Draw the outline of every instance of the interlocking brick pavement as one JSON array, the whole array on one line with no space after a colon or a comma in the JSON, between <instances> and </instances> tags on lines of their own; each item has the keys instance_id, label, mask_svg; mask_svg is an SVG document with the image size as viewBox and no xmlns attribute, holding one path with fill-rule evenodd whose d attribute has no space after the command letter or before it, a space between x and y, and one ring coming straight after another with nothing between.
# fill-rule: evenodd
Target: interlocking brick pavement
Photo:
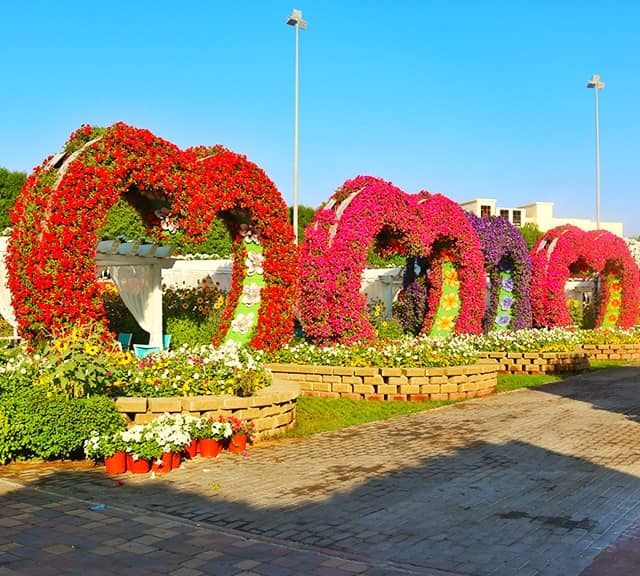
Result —
<instances>
[{"instance_id":1,"label":"interlocking brick pavement","mask_svg":"<svg viewBox=\"0 0 640 576\"><path fill-rule=\"evenodd\" d=\"M243 456L224 453L215 459L197 458L166 475L105 477L102 469L85 463L8 465L0 468L5 488L0 500L0 574L41 574L57 559L60 573L120 574L124 566L137 567L150 574L435 574L601 576L621 557L640 574L640 554L629 549L640 540L640 367L623 367L580 376L533 390L524 390L302 439L260 443ZM103 511L88 510L89 503L106 504Z\"/></svg>"}]
</instances>

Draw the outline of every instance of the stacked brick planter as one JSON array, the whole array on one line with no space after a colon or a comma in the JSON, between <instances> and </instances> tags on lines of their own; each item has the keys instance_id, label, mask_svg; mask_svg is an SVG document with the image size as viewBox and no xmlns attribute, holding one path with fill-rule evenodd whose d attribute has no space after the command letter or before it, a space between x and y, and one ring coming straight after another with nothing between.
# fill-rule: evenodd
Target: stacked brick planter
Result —
<instances>
[{"instance_id":1,"label":"stacked brick planter","mask_svg":"<svg viewBox=\"0 0 640 576\"><path fill-rule=\"evenodd\" d=\"M570 352L553 352L531 353L507 352L482 352L480 361L490 365L497 365L498 372L520 374L552 374L568 372L582 372L589 369L589 357L582 349Z\"/></svg>"},{"instance_id":2,"label":"stacked brick planter","mask_svg":"<svg viewBox=\"0 0 640 576\"><path fill-rule=\"evenodd\" d=\"M260 390L252 397L239 397L230 395L152 398L140 398L120 397L115 399L115 405L118 411L124 414L129 425L146 423L166 412L171 413L187 412L198 417L216 417L220 415L232 415L239 418L252 420L256 427L256 439L271 436L291 428L295 424L296 408L296 399L301 392L294 382L275 380L272 386Z\"/></svg>"},{"instance_id":3,"label":"stacked brick planter","mask_svg":"<svg viewBox=\"0 0 640 576\"><path fill-rule=\"evenodd\" d=\"M588 356L590 360L604 361L609 360L634 361L640 361L640 343L635 343L631 344L583 344L581 348Z\"/></svg>"},{"instance_id":4,"label":"stacked brick planter","mask_svg":"<svg viewBox=\"0 0 640 576\"><path fill-rule=\"evenodd\" d=\"M381 400L436 400L470 398L495 394L497 385L496 366L489 364L435 368L388 368L366 367L342 367L284 364L269 364L275 377L297 383L300 387L302 394L315 396Z\"/></svg>"}]
</instances>

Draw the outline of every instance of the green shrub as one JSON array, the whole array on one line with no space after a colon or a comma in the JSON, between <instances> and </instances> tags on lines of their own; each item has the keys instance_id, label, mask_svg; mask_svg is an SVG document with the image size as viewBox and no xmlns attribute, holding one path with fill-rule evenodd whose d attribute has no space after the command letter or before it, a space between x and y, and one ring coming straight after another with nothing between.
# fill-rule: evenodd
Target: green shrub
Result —
<instances>
[{"instance_id":1,"label":"green shrub","mask_svg":"<svg viewBox=\"0 0 640 576\"><path fill-rule=\"evenodd\" d=\"M50 392L41 387L26 387L20 390L0 395L0 463L15 460L34 458L50 459L82 457L84 440L89 437L92 430L103 432L114 432L125 428L122 415L117 412L112 401L106 397L102 396L87 398L69 399L62 395Z\"/></svg>"}]
</instances>

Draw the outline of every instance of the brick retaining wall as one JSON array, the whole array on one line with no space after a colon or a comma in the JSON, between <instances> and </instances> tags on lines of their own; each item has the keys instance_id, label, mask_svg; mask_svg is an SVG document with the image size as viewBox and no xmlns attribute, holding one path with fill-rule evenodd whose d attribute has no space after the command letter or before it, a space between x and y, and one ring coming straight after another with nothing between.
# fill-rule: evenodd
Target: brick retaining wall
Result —
<instances>
[{"instance_id":1,"label":"brick retaining wall","mask_svg":"<svg viewBox=\"0 0 640 576\"><path fill-rule=\"evenodd\" d=\"M499 373L527 374L552 374L568 372L582 372L589 369L589 358L586 352L579 350L569 352L554 352L532 353L506 352L482 352L480 362L491 364L497 364Z\"/></svg>"},{"instance_id":2,"label":"brick retaining wall","mask_svg":"<svg viewBox=\"0 0 640 576\"><path fill-rule=\"evenodd\" d=\"M198 417L216 417L220 415L232 415L242 419L250 419L256 424L256 439L280 433L292 427L295 423L296 409L296 399L301 392L293 382L275 379L272 386L260 390L252 397L239 397L231 395L152 398L138 398L120 397L115 399L115 405L118 411L124 414L129 425L146 423L166 412L173 413L187 412Z\"/></svg>"},{"instance_id":3,"label":"brick retaining wall","mask_svg":"<svg viewBox=\"0 0 640 576\"><path fill-rule=\"evenodd\" d=\"M466 366L427 368L338 367L289 364L268 364L275 377L297 383L305 395L328 397L345 397L355 399L394 400L436 400L470 398L495 394L497 384L497 373L495 365L485 363Z\"/></svg>"},{"instance_id":4,"label":"brick retaining wall","mask_svg":"<svg viewBox=\"0 0 640 576\"><path fill-rule=\"evenodd\" d=\"M583 344L581 348L588 356L590 360L604 361L609 360L636 361L640 361L640 342L633 344Z\"/></svg>"}]
</instances>

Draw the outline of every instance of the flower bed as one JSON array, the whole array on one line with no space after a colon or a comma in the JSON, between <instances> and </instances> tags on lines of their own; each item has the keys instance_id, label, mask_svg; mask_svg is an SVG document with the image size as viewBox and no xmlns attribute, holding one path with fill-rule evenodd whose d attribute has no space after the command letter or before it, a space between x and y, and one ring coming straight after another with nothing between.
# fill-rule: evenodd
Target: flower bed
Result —
<instances>
[{"instance_id":1,"label":"flower bed","mask_svg":"<svg viewBox=\"0 0 640 576\"><path fill-rule=\"evenodd\" d=\"M419 368L358 367L320 366L293 364L269 364L270 368L275 377L299 384L303 395L376 400L449 400L491 395L496 392L497 380L497 370L495 365L485 363L462 366Z\"/></svg>"},{"instance_id":2,"label":"flower bed","mask_svg":"<svg viewBox=\"0 0 640 576\"><path fill-rule=\"evenodd\" d=\"M498 372L517 374L553 374L569 372L582 372L589 369L589 356L581 349L569 352L482 352L480 361L488 365L496 365Z\"/></svg>"},{"instance_id":3,"label":"flower bed","mask_svg":"<svg viewBox=\"0 0 640 576\"><path fill-rule=\"evenodd\" d=\"M186 412L198 417L218 417L219 415L232 416L245 420L251 420L255 425L257 440L292 428L295 422L296 399L300 393L298 387L289 382L275 380L271 386L257 391L255 395L250 397L240 397L229 395L149 398L141 397L120 397L115 399L116 409L125 415L128 425L144 424L153 420L163 413L182 413Z\"/></svg>"}]
</instances>

